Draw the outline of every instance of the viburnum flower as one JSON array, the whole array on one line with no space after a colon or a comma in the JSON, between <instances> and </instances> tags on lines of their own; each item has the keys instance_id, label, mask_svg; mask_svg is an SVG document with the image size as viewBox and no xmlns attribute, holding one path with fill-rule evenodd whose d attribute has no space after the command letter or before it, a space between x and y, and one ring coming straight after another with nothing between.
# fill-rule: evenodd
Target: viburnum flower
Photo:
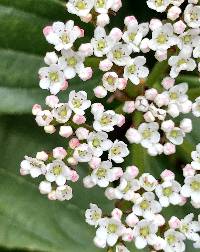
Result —
<instances>
[{"instance_id":1,"label":"viburnum flower","mask_svg":"<svg viewBox=\"0 0 200 252\"><path fill-rule=\"evenodd\" d=\"M91 148L90 148L88 144L82 143L84 144L81 144L77 147L76 147L74 151L73 156L78 162L89 162L92 158L93 152Z\"/></svg>"},{"instance_id":2,"label":"viburnum flower","mask_svg":"<svg viewBox=\"0 0 200 252\"><path fill-rule=\"evenodd\" d=\"M22 161L20 167L20 172L23 176L24 175L30 174L31 176L31 177L35 178L41 175L46 173L46 167L43 161L36 158L32 158L27 156L25 156L25 160Z\"/></svg>"},{"instance_id":3,"label":"viburnum flower","mask_svg":"<svg viewBox=\"0 0 200 252\"><path fill-rule=\"evenodd\" d=\"M187 239L194 241L196 241L200 240L200 238L199 234L197 234L200 230L200 223L197 221L193 221L194 217L194 213L193 215L192 213L185 216L185 218L180 221L180 226L179 228L181 232L185 235Z\"/></svg>"},{"instance_id":4,"label":"viburnum flower","mask_svg":"<svg viewBox=\"0 0 200 252\"><path fill-rule=\"evenodd\" d=\"M66 6L67 6L67 8L68 12L76 15L81 17L85 17L89 14L91 10L94 6L94 0L69 0Z\"/></svg>"},{"instance_id":5,"label":"viburnum flower","mask_svg":"<svg viewBox=\"0 0 200 252\"><path fill-rule=\"evenodd\" d=\"M54 118L55 118L57 122L62 123L66 123L70 118L72 114L72 111L67 103L60 103L56 105L52 111L52 114Z\"/></svg>"},{"instance_id":6,"label":"viburnum flower","mask_svg":"<svg viewBox=\"0 0 200 252\"><path fill-rule=\"evenodd\" d=\"M130 80L133 84L138 85L140 83L140 79L145 78L148 76L149 72L148 68L143 66L146 62L146 61L145 57L141 56L139 56L133 59L128 60L124 69L124 78L126 79L130 79Z\"/></svg>"},{"instance_id":7,"label":"viburnum flower","mask_svg":"<svg viewBox=\"0 0 200 252\"><path fill-rule=\"evenodd\" d=\"M152 9L157 11L158 12L164 12L169 5L170 4L170 0L147 0L147 3L148 7Z\"/></svg>"},{"instance_id":8,"label":"viburnum flower","mask_svg":"<svg viewBox=\"0 0 200 252\"><path fill-rule=\"evenodd\" d=\"M156 188L158 184L158 182L151 174L147 173L143 173L139 179L140 184L142 188L143 188L147 191L149 192L154 191L155 187Z\"/></svg>"},{"instance_id":9,"label":"viburnum flower","mask_svg":"<svg viewBox=\"0 0 200 252\"><path fill-rule=\"evenodd\" d=\"M166 136L168 140L172 143L176 145L181 145L183 142L185 134L183 130L177 127L174 127L171 131L167 132L166 131Z\"/></svg>"},{"instance_id":10,"label":"viburnum flower","mask_svg":"<svg viewBox=\"0 0 200 252\"><path fill-rule=\"evenodd\" d=\"M95 204L90 203L90 209L87 209L85 213L86 221L89 225L97 227L102 217L102 210Z\"/></svg>"},{"instance_id":11,"label":"viburnum flower","mask_svg":"<svg viewBox=\"0 0 200 252\"><path fill-rule=\"evenodd\" d=\"M85 110L89 108L91 105L91 101L87 99L87 93L84 91L75 92L77 91L71 91L69 94L69 99L68 104L71 109L74 113L79 115L83 115L85 114Z\"/></svg>"},{"instance_id":12,"label":"viburnum flower","mask_svg":"<svg viewBox=\"0 0 200 252\"><path fill-rule=\"evenodd\" d=\"M172 229L168 229L164 234L165 239L166 243L166 247L164 249L165 252L175 251L176 252L181 252L185 251L185 243L184 245L185 236L180 232L176 231Z\"/></svg>"},{"instance_id":13,"label":"viburnum flower","mask_svg":"<svg viewBox=\"0 0 200 252\"><path fill-rule=\"evenodd\" d=\"M128 145L123 142L124 141L115 140L115 141L109 151L108 157L111 161L112 160L116 163L122 163L124 161L124 157L128 156L130 152L129 151L127 146Z\"/></svg>"},{"instance_id":14,"label":"viburnum flower","mask_svg":"<svg viewBox=\"0 0 200 252\"><path fill-rule=\"evenodd\" d=\"M45 111L40 111L36 114L36 118L35 119L38 125L41 126L46 126L50 124L53 119L53 117L52 113L48 110L43 110Z\"/></svg>"},{"instance_id":15,"label":"viburnum flower","mask_svg":"<svg viewBox=\"0 0 200 252\"><path fill-rule=\"evenodd\" d=\"M193 160L191 163L192 168L196 170L200 170L200 145L199 143L196 147L196 151L193 151L191 154L191 156Z\"/></svg>"},{"instance_id":16,"label":"viburnum flower","mask_svg":"<svg viewBox=\"0 0 200 252\"><path fill-rule=\"evenodd\" d=\"M185 7L184 16L184 20L187 24L189 27L194 28L199 28L200 26L200 6L192 5L193 4L188 4L186 8Z\"/></svg>"},{"instance_id":17,"label":"viburnum flower","mask_svg":"<svg viewBox=\"0 0 200 252\"><path fill-rule=\"evenodd\" d=\"M117 74L118 73L112 72L108 72L103 75L102 82L103 86L107 91L112 92L116 91L118 89L122 90L123 89L126 87L127 81L125 78L119 78Z\"/></svg>"},{"instance_id":18,"label":"viburnum flower","mask_svg":"<svg viewBox=\"0 0 200 252\"><path fill-rule=\"evenodd\" d=\"M72 188L70 186L66 185L61 185L63 186L59 186L56 188L55 195L56 199L60 201L69 200L71 199L73 195L72 192Z\"/></svg>"}]
</instances>

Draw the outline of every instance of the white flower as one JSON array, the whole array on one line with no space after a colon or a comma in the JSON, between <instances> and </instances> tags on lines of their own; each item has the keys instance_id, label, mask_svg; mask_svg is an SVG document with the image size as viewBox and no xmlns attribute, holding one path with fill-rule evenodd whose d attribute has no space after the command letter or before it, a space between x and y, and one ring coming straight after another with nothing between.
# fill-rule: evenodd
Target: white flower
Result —
<instances>
[{"instance_id":1,"label":"white flower","mask_svg":"<svg viewBox=\"0 0 200 252\"><path fill-rule=\"evenodd\" d=\"M105 151L106 151L110 149L112 145L112 141L108 139L108 134L105 132L91 132L88 137L87 141L90 148L92 149L93 153L94 156L98 157L102 156L104 150Z\"/></svg>"},{"instance_id":2,"label":"white flower","mask_svg":"<svg viewBox=\"0 0 200 252\"><path fill-rule=\"evenodd\" d=\"M102 14L104 14L108 12L108 11L112 6L114 2L114 0L95 0L94 7L96 12Z\"/></svg>"},{"instance_id":3,"label":"white flower","mask_svg":"<svg viewBox=\"0 0 200 252\"><path fill-rule=\"evenodd\" d=\"M147 3L148 7L152 9L157 11L158 12L164 12L169 5L170 4L170 0L147 0Z\"/></svg>"},{"instance_id":4,"label":"white flower","mask_svg":"<svg viewBox=\"0 0 200 252\"><path fill-rule=\"evenodd\" d=\"M84 144L80 144L79 146L75 148L73 156L78 162L89 162L92 158L93 152L89 146L88 144L82 143Z\"/></svg>"},{"instance_id":5,"label":"white flower","mask_svg":"<svg viewBox=\"0 0 200 252\"><path fill-rule=\"evenodd\" d=\"M179 36L179 40L177 46L178 46L180 50L188 50L186 51L191 52L193 48L194 47L198 47L200 42L199 29L190 29L188 30Z\"/></svg>"},{"instance_id":6,"label":"white flower","mask_svg":"<svg viewBox=\"0 0 200 252\"><path fill-rule=\"evenodd\" d=\"M68 12L76 15L81 17L85 17L89 14L91 10L94 6L94 0L69 0L66 5L67 7Z\"/></svg>"},{"instance_id":7,"label":"white flower","mask_svg":"<svg viewBox=\"0 0 200 252\"><path fill-rule=\"evenodd\" d=\"M105 248L107 243L111 247L115 245L118 239L121 235L123 230L123 226L120 221L113 218L104 218L99 221L99 227L96 232L96 236L94 239L95 244L98 245L99 243L99 239L101 242L101 246L98 246L104 248Z\"/></svg>"},{"instance_id":8,"label":"white flower","mask_svg":"<svg viewBox=\"0 0 200 252\"><path fill-rule=\"evenodd\" d=\"M55 118L57 122L61 123L65 123L70 119L72 112L72 111L67 103L59 103L59 105L58 103L52 111L52 114L54 118Z\"/></svg>"},{"instance_id":9,"label":"white flower","mask_svg":"<svg viewBox=\"0 0 200 252\"><path fill-rule=\"evenodd\" d=\"M177 127L174 127L173 129L168 132L166 132L166 138L172 143L176 145L181 145L183 142L185 135L184 131L181 129Z\"/></svg>"},{"instance_id":10,"label":"white flower","mask_svg":"<svg viewBox=\"0 0 200 252\"><path fill-rule=\"evenodd\" d=\"M198 4L197 6L190 4L189 3L185 9L184 14L184 19L185 21L188 25L189 26L193 28L199 28L200 26L200 7Z\"/></svg>"},{"instance_id":11,"label":"white flower","mask_svg":"<svg viewBox=\"0 0 200 252\"><path fill-rule=\"evenodd\" d=\"M172 229L168 229L164 234L165 239L166 243L166 247L164 249L165 252L181 252L185 251L185 245L183 241L184 239L185 241L185 236L181 233Z\"/></svg>"},{"instance_id":12,"label":"white flower","mask_svg":"<svg viewBox=\"0 0 200 252\"><path fill-rule=\"evenodd\" d=\"M87 99L87 93L84 91L75 92L74 90L69 93L69 99L68 104L69 106L75 114L79 115L83 115L85 114L85 110L89 108L91 105L91 101Z\"/></svg>"},{"instance_id":13,"label":"white flower","mask_svg":"<svg viewBox=\"0 0 200 252\"><path fill-rule=\"evenodd\" d=\"M34 158L26 156L25 155L25 160L22 161L20 165L20 171L21 175L27 175L29 174L34 178L38 177L43 174L44 175L46 171L46 167L43 161L36 159L38 158Z\"/></svg>"},{"instance_id":14,"label":"white flower","mask_svg":"<svg viewBox=\"0 0 200 252\"><path fill-rule=\"evenodd\" d=\"M195 61L189 56L191 55L186 52L186 53L182 51L176 56L171 56L168 61L168 64L172 67L170 72L170 76L173 78L175 78L179 75L180 71L186 70L187 71L193 71L195 69L196 65Z\"/></svg>"},{"instance_id":15,"label":"white flower","mask_svg":"<svg viewBox=\"0 0 200 252\"><path fill-rule=\"evenodd\" d=\"M149 42L149 46L152 50L157 51L165 52L167 50L172 46L176 44L177 42L177 38L174 34L173 27L170 23L167 23L154 30L153 30L152 34L152 38Z\"/></svg>"},{"instance_id":16,"label":"white flower","mask_svg":"<svg viewBox=\"0 0 200 252\"><path fill-rule=\"evenodd\" d=\"M158 182L152 175L148 173L144 173L139 179L139 180L141 187L145 189L145 190L149 192L154 191L154 190L158 184Z\"/></svg>"},{"instance_id":17,"label":"white flower","mask_svg":"<svg viewBox=\"0 0 200 252\"><path fill-rule=\"evenodd\" d=\"M199 204L200 202L200 196L199 198L200 192L200 174L198 174L194 176L189 176L185 178L184 184L181 190L181 194L185 197L191 197L192 201L195 203Z\"/></svg>"},{"instance_id":18,"label":"white flower","mask_svg":"<svg viewBox=\"0 0 200 252\"><path fill-rule=\"evenodd\" d=\"M95 119L93 125L94 129L97 131L102 131L109 132L114 130L114 126L117 125L118 121L118 116L113 110L109 110L107 111L95 111L94 118Z\"/></svg>"},{"instance_id":19,"label":"white flower","mask_svg":"<svg viewBox=\"0 0 200 252\"><path fill-rule=\"evenodd\" d=\"M148 77L149 71L147 67L144 67L144 65L146 62L146 58L143 56L139 56L133 59L130 59L128 60L124 69L124 78L129 79L133 84L138 85L140 83L140 79Z\"/></svg>"},{"instance_id":20,"label":"white flower","mask_svg":"<svg viewBox=\"0 0 200 252\"><path fill-rule=\"evenodd\" d=\"M135 244L136 248L141 249L145 248L148 245L153 245L155 241L156 237L157 238L156 234L158 230L158 226L156 225L151 221L145 220L140 220L136 225L133 230L133 234L135 238Z\"/></svg>"},{"instance_id":21,"label":"white flower","mask_svg":"<svg viewBox=\"0 0 200 252\"><path fill-rule=\"evenodd\" d=\"M97 227L97 226L99 222L102 217L102 210L95 204L90 203L90 208L86 210L85 215L86 221L89 225Z\"/></svg>"},{"instance_id":22,"label":"white flower","mask_svg":"<svg viewBox=\"0 0 200 252\"><path fill-rule=\"evenodd\" d=\"M132 209L133 213L138 216L143 216L145 219L152 220L155 218L155 214L161 212L162 208L159 202L155 200L155 194L152 192L147 192L143 193L142 197L140 197L136 200L134 205Z\"/></svg>"},{"instance_id":23,"label":"white flower","mask_svg":"<svg viewBox=\"0 0 200 252\"><path fill-rule=\"evenodd\" d=\"M147 99L143 96L138 96L135 101L135 108L139 111L143 112L147 112L149 108L149 104Z\"/></svg>"},{"instance_id":24,"label":"white flower","mask_svg":"<svg viewBox=\"0 0 200 252\"><path fill-rule=\"evenodd\" d=\"M181 197L179 193L181 189L181 185L176 181L174 180L170 180L172 181L165 181L161 184L157 185L157 186L155 189L156 195L158 196L160 204L164 207L168 207L170 203L174 205L178 205L181 201Z\"/></svg>"},{"instance_id":25,"label":"white flower","mask_svg":"<svg viewBox=\"0 0 200 252\"><path fill-rule=\"evenodd\" d=\"M192 112L195 117L200 117L200 97L199 97L197 98L196 99L194 104L193 102L192 108Z\"/></svg>"},{"instance_id":26,"label":"white flower","mask_svg":"<svg viewBox=\"0 0 200 252\"><path fill-rule=\"evenodd\" d=\"M189 214L188 214L185 218L181 220L180 227L180 231L185 235L187 239L195 241L198 241L200 238L199 234L196 233L199 232L200 232L200 223L197 221L193 221L194 215L193 213Z\"/></svg>"},{"instance_id":27,"label":"white flower","mask_svg":"<svg viewBox=\"0 0 200 252\"><path fill-rule=\"evenodd\" d=\"M104 28L102 27L96 27L95 31L94 32L94 38L92 38L91 43L93 47L94 51L94 55L98 57L101 57L108 53L114 45L115 45L116 41L112 35L111 31L109 35L106 35L106 32Z\"/></svg>"},{"instance_id":28,"label":"white flower","mask_svg":"<svg viewBox=\"0 0 200 252\"><path fill-rule=\"evenodd\" d=\"M107 58L114 63L119 66L125 66L130 59L130 55L132 51L131 46L126 44L122 44L121 42L117 43L116 43L114 47L111 48L107 54Z\"/></svg>"},{"instance_id":29,"label":"white flower","mask_svg":"<svg viewBox=\"0 0 200 252\"><path fill-rule=\"evenodd\" d=\"M58 63L59 67L64 71L65 78L67 79L71 79L75 77L77 73L79 75L80 72L84 69L84 65L83 62L85 59L85 58L81 52L74 52L74 51L70 49L68 50L62 50L61 52L62 56L59 58Z\"/></svg>"},{"instance_id":30,"label":"white flower","mask_svg":"<svg viewBox=\"0 0 200 252\"><path fill-rule=\"evenodd\" d=\"M140 133L141 137L141 145L146 148L149 148L154 144L158 143L160 140L160 135L158 131L159 127L158 123L154 122L150 123L143 123L139 126L138 131Z\"/></svg>"},{"instance_id":31,"label":"white flower","mask_svg":"<svg viewBox=\"0 0 200 252\"><path fill-rule=\"evenodd\" d=\"M70 186L66 185L61 185L63 186L58 186L56 189L55 195L57 200L62 201L66 200L70 200L71 199L73 195L72 194L72 188Z\"/></svg>"},{"instance_id":32,"label":"white flower","mask_svg":"<svg viewBox=\"0 0 200 252\"><path fill-rule=\"evenodd\" d=\"M191 154L191 156L193 160L191 163L192 168L196 170L200 170L200 145L199 143L196 147L196 151L193 151Z\"/></svg>"},{"instance_id":33,"label":"white flower","mask_svg":"<svg viewBox=\"0 0 200 252\"><path fill-rule=\"evenodd\" d=\"M148 34L149 30L149 25L148 23L144 23L138 24L137 20L134 20L128 24L127 29L124 33L122 37L125 43L129 44L132 48L133 52L138 52L140 51L140 47L139 46L143 38Z\"/></svg>"},{"instance_id":34,"label":"white flower","mask_svg":"<svg viewBox=\"0 0 200 252\"><path fill-rule=\"evenodd\" d=\"M124 141L115 140L115 141L110 149L108 156L109 159L112 160L117 163L122 163L124 161L124 157L128 156L129 155L129 151L127 146L128 145L123 142Z\"/></svg>"},{"instance_id":35,"label":"white flower","mask_svg":"<svg viewBox=\"0 0 200 252\"><path fill-rule=\"evenodd\" d=\"M112 162L108 161L102 161L97 168L93 169L91 176L91 178L94 184L96 184L100 187L102 187L104 188L108 186L110 182L112 182L118 178L115 173L117 172L115 171L119 169L113 168L112 167ZM122 172L121 168L120 169Z\"/></svg>"},{"instance_id":36,"label":"white flower","mask_svg":"<svg viewBox=\"0 0 200 252\"><path fill-rule=\"evenodd\" d=\"M51 28L47 33L44 31L46 39L49 43L54 45L56 50L59 51L63 49L67 50L70 49L77 38L80 37L80 29L81 28L77 29L79 27L74 26L74 21L70 20L65 23L59 22L54 22Z\"/></svg>"},{"instance_id":37,"label":"white flower","mask_svg":"<svg viewBox=\"0 0 200 252\"><path fill-rule=\"evenodd\" d=\"M39 111L37 114L35 119L38 125L41 126L48 126L50 124L53 119L53 117L52 113L48 110L43 110L45 111Z\"/></svg>"},{"instance_id":38,"label":"white flower","mask_svg":"<svg viewBox=\"0 0 200 252\"><path fill-rule=\"evenodd\" d=\"M65 84L66 80L65 79L64 74L61 70L60 66L56 65L58 64L53 64L48 67L44 67L39 70L39 75L40 79L39 86L43 89L45 89L50 90L51 94L52 94L56 95L62 88Z\"/></svg>"},{"instance_id":39,"label":"white flower","mask_svg":"<svg viewBox=\"0 0 200 252\"><path fill-rule=\"evenodd\" d=\"M63 161L56 159L58 160L55 160L51 163L48 164L46 168L47 169L47 173L45 175L46 180L50 182L54 182L55 181L58 186L61 186L65 184L66 180L69 180L70 178L70 171L69 167L67 167Z\"/></svg>"},{"instance_id":40,"label":"white flower","mask_svg":"<svg viewBox=\"0 0 200 252\"><path fill-rule=\"evenodd\" d=\"M107 91L112 92L116 91L117 89L121 89L121 86L123 86L123 82L122 84L123 81L125 86L126 84L126 80L122 78L119 78L117 74L114 72L108 72L104 74L102 79L103 85L104 87Z\"/></svg>"}]
</instances>

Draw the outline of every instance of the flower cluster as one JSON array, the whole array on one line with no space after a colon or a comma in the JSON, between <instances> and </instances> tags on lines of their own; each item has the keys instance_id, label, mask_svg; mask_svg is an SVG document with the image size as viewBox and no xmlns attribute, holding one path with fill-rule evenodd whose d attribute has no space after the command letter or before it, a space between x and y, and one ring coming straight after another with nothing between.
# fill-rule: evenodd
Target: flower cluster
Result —
<instances>
[{"instance_id":1,"label":"flower cluster","mask_svg":"<svg viewBox=\"0 0 200 252\"><path fill-rule=\"evenodd\" d=\"M172 215L168 221L164 216L164 210L171 205L182 207L189 200L194 208L200 209L200 144L196 145L196 150L191 153L192 161L183 168L184 182L175 180L175 173L169 170L162 171L159 180L144 170L142 174L135 165L129 166L126 158L130 155L134 163L134 155L129 144L139 144L146 149L150 156L175 154L177 145L182 145L187 133L192 132L192 120L186 114L191 113L196 117L200 117L200 97L196 97L195 102L191 101L188 92L191 83L176 79L181 71L193 71L197 67L200 72L200 8L198 0L147 0L147 5L158 12L167 12L166 20L153 19L145 23L141 23L133 16L129 16L124 19L124 29L112 28L109 32L106 26L110 23L110 15L115 14L122 6L122 0L68 0L67 5L68 12L77 15L83 22L91 22L94 26L94 34L88 43L76 43L79 38L83 38L85 34L84 30L74 24L72 20L65 22L55 22L50 26L44 27L43 32L47 42L54 46L55 51L48 52L44 58L46 66L39 69L39 87L49 90L50 94L46 98L44 107L36 103L32 109L36 122L48 134L58 133L65 141L65 146L56 148L51 152L42 151L37 153L35 158L26 156L21 163L20 174L40 179L39 191L51 200L70 200L72 196L72 182L79 180L78 167L83 163L87 164L87 171L82 183L85 188L102 187L105 191L105 197L115 202L115 207L110 215L104 215L103 210L96 205L91 203L90 208L85 211L86 222L97 229L94 240L95 246L117 252L130 252L126 242L133 242L138 249L143 249L148 246L151 251L180 252L185 251L185 239L192 240L194 248L200 248L200 215L195 222L193 213L188 214L182 219ZM79 81L86 81L92 78L94 67L102 75L99 83L94 83L93 88L94 97L90 97L83 87L79 90L75 87L70 87L69 93L70 80L74 78ZM146 66L148 61L144 55L152 51L159 63L152 71ZM67 95L60 97L58 92L66 90ZM101 103L96 100L101 98Z\"/></svg>"}]
</instances>

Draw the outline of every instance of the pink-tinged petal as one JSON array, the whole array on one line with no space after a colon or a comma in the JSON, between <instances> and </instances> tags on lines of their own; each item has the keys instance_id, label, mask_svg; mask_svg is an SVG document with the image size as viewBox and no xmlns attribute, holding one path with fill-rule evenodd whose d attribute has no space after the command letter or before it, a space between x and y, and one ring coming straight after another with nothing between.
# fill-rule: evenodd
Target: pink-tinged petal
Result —
<instances>
[{"instance_id":1,"label":"pink-tinged petal","mask_svg":"<svg viewBox=\"0 0 200 252\"><path fill-rule=\"evenodd\" d=\"M44 36L48 36L51 32L53 32L52 26L46 26L43 30L43 32Z\"/></svg>"}]
</instances>

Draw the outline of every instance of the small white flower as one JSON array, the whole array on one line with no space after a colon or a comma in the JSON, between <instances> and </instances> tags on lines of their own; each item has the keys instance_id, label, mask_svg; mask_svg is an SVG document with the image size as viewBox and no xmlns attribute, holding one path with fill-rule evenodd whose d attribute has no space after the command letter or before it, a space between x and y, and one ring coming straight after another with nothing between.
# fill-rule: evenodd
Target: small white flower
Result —
<instances>
[{"instance_id":1,"label":"small white flower","mask_svg":"<svg viewBox=\"0 0 200 252\"><path fill-rule=\"evenodd\" d=\"M158 12L164 12L169 5L170 4L170 0L147 0L147 3L148 7L152 9L157 11Z\"/></svg>"},{"instance_id":2,"label":"small white flower","mask_svg":"<svg viewBox=\"0 0 200 252\"><path fill-rule=\"evenodd\" d=\"M140 184L142 188L143 188L147 191L149 192L154 191L154 190L158 184L158 182L152 175L148 173L144 173L139 179Z\"/></svg>"},{"instance_id":3,"label":"small white flower","mask_svg":"<svg viewBox=\"0 0 200 252\"><path fill-rule=\"evenodd\" d=\"M108 156L109 159L112 160L117 163L122 163L124 161L124 157L128 156L130 152L129 151L127 146L128 145L123 142L124 141L115 140L115 141L110 149Z\"/></svg>"},{"instance_id":4,"label":"small white flower","mask_svg":"<svg viewBox=\"0 0 200 252\"><path fill-rule=\"evenodd\" d=\"M138 131L140 133L141 137L141 145L146 148L149 148L154 144L158 143L160 140L160 135L158 131L159 127L158 123L154 122L150 123L143 123L139 126Z\"/></svg>"},{"instance_id":5,"label":"small white flower","mask_svg":"<svg viewBox=\"0 0 200 252\"><path fill-rule=\"evenodd\" d=\"M166 136L168 140L172 143L176 145L181 145L183 142L185 135L184 131L181 129L177 127L174 127L171 131L167 132L166 131Z\"/></svg>"},{"instance_id":6,"label":"small white flower","mask_svg":"<svg viewBox=\"0 0 200 252\"><path fill-rule=\"evenodd\" d=\"M118 116L113 110L109 110L107 111L95 111L94 118L95 119L93 125L94 129L97 131L102 131L109 132L114 130L114 126L117 125L118 121Z\"/></svg>"},{"instance_id":7,"label":"small white flower","mask_svg":"<svg viewBox=\"0 0 200 252\"><path fill-rule=\"evenodd\" d=\"M126 44L122 44L121 42L117 43L116 43L114 47L111 48L107 54L107 59L114 63L118 66L125 66L130 59L130 55L132 51L131 46Z\"/></svg>"},{"instance_id":8,"label":"small white flower","mask_svg":"<svg viewBox=\"0 0 200 252\"><path fill-rule=\"evenodd\" d=\"M37 114L35 119L38 125L41 126L48 126L50 124L53 119L53 117L52 113L48 110L43 110L45 111L39 111Z\"/></svg>"},{"instance_id":9,"label":"small white flower","mask_svg":"<svg viewBox=\"0 0 200 252\"><path fill-rule=\"evenodd\" d=\"M100 239L101 243L101 247L100 245L99 247L105 248L107 243L111 247L115 245L118 239L122 234L123 228L123 224L122 226L121 221L111 218L104 218L99 221L99 227L96 232L96 236L94 239L95 244L97 245L100 243L98 242Z\"/></svg>"},{"instance_id":10,"label":"small white flower","mask_svg":"<svg viewBox=\"0 0 200 252\"><path fill-rule=\"evenodd\" d=\"M124 84L125 86L127 81L125 79L121 78L119 78L117 74L114 72L108 72L104 74L102 79L103 85L106 90L110 92L113 92L117 90L117 89L121 89L122 84L123 84L122 82L124 82Z\"/></svg>"},{"instance_id":11,"label":"small white flower","mask_svg":"<svg viewBox=\"0 0 200 252\"><path fill-rule=\"evenodd\" d=\"M66 5L67 7L68 12L76 15L81 17L85 17L89 14L91 10L94 6L94 0L69 0Z\"/></svg>"},{"instance_id":12,"label":"small white flower","mask_svg":"<svg viewBox=\"0 0 200 252\"><path fill-rule=\"evenodd\" d=\"M185 236L181 233L172 229L168 229L164 234L165 239L166 243L166 247L164 249L165 252L181 252L185 251L185 245L183 241L185 240Z\"/></svg>"},{"instance_id":13,"label":"small white flower","mask_svg":"<svg viewBox=\"0 0 200 252\"><path fill-rule=\"evenodd\" d=\"M99 222L102 217L102 210L95 204L90 203L90 208L86 210L85 215L86 221L89 225L97 227Z\"/></svg>"},{"instance_id":14,"label":"small white flower","mask_svg":"<svg viewBox=\"0 0 200 252\"><path fill-rule=\"evenodd\" d=\"M155 189L156 195L158 196L160 204L164 207L168 207L170 205L168 204L178 205L181 201L181 197L179 193L181 189L181 185L176 181L175 180L171 180L169 181L165 181L161 184L157 185L157 186Z\"/></svg>"},{"instance_id":15,"label":"small white flower","mask_svg":"<svg viewBox=\"0 0 200 252\"><path fill-rule=\"evenodd\" d=\"M194 47L198 47L200 42L199 29L190 29L188 30L179 36L179 40L177 46L178 46L180 50L188 50L186 51L191 52Z\"/></svg>"},{"instance_id":16,"label":"small white flower","mask_svg":"<svg viewBox=\"0 0 200 252\"><path fill-rule=\"evenodd\" d=\"M199 198L200 192L200 174L198 174L194 176L189 176L185 178L184 184L181 190L181 194L185 197L191 197L192 201L197 204L199 204L200 202L200 196Z\"/></svg>"},{"instance_id":17,"label":"small white flower","mask_svg":"<svg viewBox=\"0 0 200 252\"><path fill-rule=\"evenodd\" d=\"M196 170L200 170L200 145L199 143L196 147L196 151L193 151L191 154L191 156L193 160L191 163L192 168Z\"/></svg>"},{"instance_id":18,"label":"small white flower","mask_svg":"<svg viewBox=\"0 0 200 252\"><path fill-rule=\"evenodd\" d=\"M147 112L149 108L149 104L147 99L143 96L138 96L135 101L135 108L139 111L143 112Z\"/></svg>"},{"instance_id":19,"label":"small white flower","mask_svg":"<svg viewBox=\"0 0 200 252\"><path fill-rule=\"evenodd\" d=\"M79 146L75 148L73 156L78 162L89 162L92 158L93 152L91 148L90 149L89 145L84 143L85 144L80 144Z\"/></svg>"},{"instance_id":20,"label":"small white flower","mask_svg":"<svg viewBox=\"0 0 200 252\"><path fill-rule=\"evenodd\" d=\"M104 14L108 12L108 11L112 6L114 1L112 0L95 0L94 3L94 7L96 12L102 14Z\"/></svg>"},{"instance_id":21,"label":"small white flower","mask_svg":"<svg viewBox=\"0 0 200 252\"><path fill-rule=\"evenodd\" d=\"M197 6L190 4L189 3L185 9L184 14L184 19L185 21L188 25L189 26L193 28L199 28L200 26L200 7L198 4Z\"/></svg>"},{"instance_id":22,"label":"small white flower","mask_svg":"<svg viewBox=\"0 0 200 252\"><path fill-rule=\"evenodd\" d=\"M74 21L70 20L65 23L60 22L54 22L50 29L49 29L47 33L44 29L44 32L46 39L49 43L54 45L56 50L59 51L63 49L67 50L70 49L77 38L80 37L80 27L78 31L78 27L74 26Z\"/></svg>"},{"instance_id":23,"label":"small white flower","mask_svg":"<svg viewBox=\"0 0 200 252\"><path fill-rule=\"evenodd\" d=\"M199 234L196 233L200 231L200 223L197 221L193 221L194 215L193 213L189 214L188 214L185 218L181 220L180 227L180 231L185 235L187 239L194 241L198 241L200 238Z\"/></svg>"},{"instance_id":24,"label":"small white flower","mask_svg":"<svg viewBox=\"0 0 200 252\"><path fill-rule=\"evenodd\" d=\"M54 118L55 118L57 122L61 123L65 123L70 119L72 112L72 111L67 103L59 103L59 105L58 103L52 111L52 114Z\"/></svg>"},{"instance_id":25,"label":"small white flower","mask_svg":"<svg viewBox=\"0 0 200 252\"><path fill-rule=\"evenodd\" d=\"M115 176L116 169L114 168L112 168L112 162L108 161L102 161L97 168L93 169L91 176L91 178L94 184L96 184L100 187L102 187L104 188L108 186L110 182L112 182L117 179L119 178ZM123 170L120 167L121 171Z\"/></svg>"},{"instance_id":26,"label":"small white flower","mask_svg":"<svg viewBox=\"0 0 200 252\"><path fill-rule=\"evenodd\" d=\"M54 182L55 181L58 186L61 186L65 184L66 180L69 180L70 178L70 171L69 167L67 167L63 161L56 159L58 160L55 160L51 163L48 164L46 168L47 169L47 173L45 175L46 180L50 182Z\"/></svg>"},{"instance_id":27,"label":"small white flower","mask_svg":"<svg viewBox=\"0 0 200 252\"><path fill-rule=\"evenodd\" d=\"M68 104L69 106L75 114L79 115L83 115L85 114L85 110L89 108L91 105L91 101L87 99L87 93L85 91L81 91L77 92L73 90L74 91L71 91L69 95L69 99Z\"/></svg>"},{"instance_id":28,"label":"small white flower","mask_svg":"<svg viewBox=\"0 0 200 252\"><path fill-rule=\"evenodd\" d=\"M195 117L200 117L200 97L199 97L197 98L196 99L194 104L193 102L192 108L192 112Z\"/></svg>"},{"instance_id":29,"label":"small white flower","mask_svg":"<svg viewBox=\"0 0 200 252\"><path fill-rule=\"evenodd\" d=\"M66 81L64 75L64 74L61 70L60 66L56 65L58 64L53 64L48 67L44 67L39 70L40 83L39 84L42 89L45 89L50 90L51 94L52 94L56 95L62 88Z\"/></svg>"},{"instance_id":30,"label":"small white flower","mask_svg":"<svg viewBox=\"0 0 200 252\"><path fill-rule=\"evenodd\" d=\"M43 174L44 175L46 171L46 167L43 161L36 159L38 158L34 158L26 156L25 155L25 160L22 161L20 165L20 171L21 175L27 175L29 174L34 178L38 177Z\"/></svg>"},{"instance_id":31,"label":"small white flower","mask_svg":"<svg viewBox=\"0 0 200 252\"><path fill-rule=\"evenodd\" d=\"M88 137L87 141L90 148L92 149L94 156L98 157L102 156L103 152L108 150L110 149L112 145L112 141L108 139L108 134L105 132L91 132Z\"/></svg>"},{"instance_id":32,"label":"small white flower","mask_svg":"<svg viewBox=\"0 0 200 252\"><path fill-rule=\"evenodd\" d=\"M124 78L129 79L133 84L138 85L140 83L140 79L148 77L149 71L147 67L144 67L144 65L146 62L146 58L143 56L139 56L133 59L130 59L128 60L124 69Z\"/></svg>"},{"instance_id":33,"label":"small white flower","mask_svg":"<svg viewBox=\"0 0 200 252\"><path fill-rule=\"evenodd\" d=\"M156 234L158 230L158 226L154 224L154 222L146 220L140 220L136 225L133 230L133 234L135 238L135 244L136 248L141 249L145 248L148 245L153 245L157 236Z\"/></svg>"},{"instance_id":34,"label":"small white flower","mask_svg":"<svg viewBox=\"0 0 200 252\"><path fill-rule=\"evenodd\" d=\"M155 194L152 192L144 192L143 195L136 200L134 205L132 209L133 213L138 216L143 216L145 219L152 220L155 218L155 214L161 212L162 208L159 202L155 200Z\"/></svg>"},{"instance_id":35,"label":"small white flower","mask_svg":"<svg viewBox=\"0 0 200 252\"><path fill-rule=\"evenodd\" d=\"M72 194L72 188L70 186L66 185L61 185L63 186L58 186L56 189L55 195L57 200L62 201L66 200L70 200L71 199L73 195Z\"/></svg>"}]
</instances>

